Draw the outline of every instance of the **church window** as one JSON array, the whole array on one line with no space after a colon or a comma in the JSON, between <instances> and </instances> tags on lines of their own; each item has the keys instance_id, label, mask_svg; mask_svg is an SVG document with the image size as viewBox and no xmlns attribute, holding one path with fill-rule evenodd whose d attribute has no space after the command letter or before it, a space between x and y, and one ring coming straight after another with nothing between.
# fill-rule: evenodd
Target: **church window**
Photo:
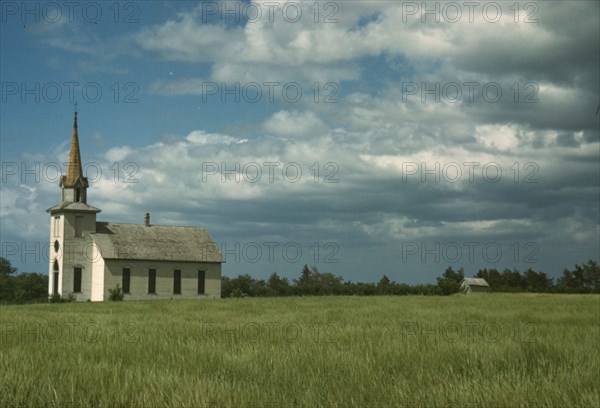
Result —
<instances>
[{"instance_id":1,"label":"church window","mask_svg":"<svg viewBox=\"0 0 600 408\"><path fill-rule=\"evenodd\" d=\"M59 266L57 260L55 260L53 266L53 294L58 294L59 280Z\"/></svg>"},{"instance_id":2,"label":"church window","mask_svg":"<svg viewBox=\"0 0 600 408\"><path fill-rule=\"evenodd\" d=\"M181 270L174 270L174 274L173 291L174 294L181 294Z\"/></svg>"},{"instance_id":3,"label":"church window","mask_svg":"<svg viewBox=\"0 0 600 408\"><path fill-rule=\"evenodd\" d=\"M82 280L82 268L80 267L75 267L74 269L73 288L73 292L75 293L79 293L81 292Z\"/></svg>"},{"instance_id":4,"label":"church window","mask_svg":"<svg viewBox=\"0 0 600 408\"><path fill-rule=\"evenodd\" d=\"M122 273L122 289L123 293L128 294L130 293L130 269L128 268L123 268Z\"/></svg>"},{"instance_id":5,"label":"church window","mask_svg":"<svg viewBox=\"0 0 600 408\"><path fill-rule=\"evenodd\" d=\"M151 294L155 294L156 292L156 270L154 269L149 269L148 274L148 293Z\"/></svg>"},{"instance_id":6,"label":"church window","mask_svg":"<svg viewBox=\"0 0 600 408\"><path fill-rule=\"evenodd\" d=\"M203 270L199 270L198 273L198 294L205 294L205 271Z\"/></svg>"}]
</instances>

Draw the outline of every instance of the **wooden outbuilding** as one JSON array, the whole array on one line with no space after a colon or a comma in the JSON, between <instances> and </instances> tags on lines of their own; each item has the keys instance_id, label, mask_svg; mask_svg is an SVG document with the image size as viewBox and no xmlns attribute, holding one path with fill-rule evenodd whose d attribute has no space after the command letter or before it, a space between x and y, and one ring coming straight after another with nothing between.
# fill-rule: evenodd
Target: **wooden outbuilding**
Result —
<instances>
[{"instance_id":1,"label":"wooden outbuilding","mask_svg":"<svg viewBox=\"0 0 600 408\"><path fill-rule=\"evenodd\" d=\"M461 288L464 293L479 293L488 292L490 288L486 280L482 278L464 278L461 284Z\"/></svg>"}]
</instances>

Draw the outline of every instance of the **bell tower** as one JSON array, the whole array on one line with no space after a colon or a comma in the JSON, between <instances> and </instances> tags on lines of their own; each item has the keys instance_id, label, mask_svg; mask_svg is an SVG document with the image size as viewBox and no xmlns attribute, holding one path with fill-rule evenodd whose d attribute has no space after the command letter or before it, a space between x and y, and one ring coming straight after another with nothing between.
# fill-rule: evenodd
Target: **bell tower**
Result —
<instances>
[{"instance_id":1,"label":"bell tower","mask_svg":"<svg viewBox=\"0 0 600 408\"><path fill-rule=\"evenodd\" d=\"M73 294L77 300L86 300L91 298L91 276L93 257L90 233L96 232L96 214L102 210L87 204L87 189L89 185L87 178L83 175L79 144L77 117L75 110L73 130L67 166L66 174L62 176L59 184L62 190L61 202L47 210L50 214L50 233L49 295L56 294L63 296Z\"/></svg>"}]
</instances>

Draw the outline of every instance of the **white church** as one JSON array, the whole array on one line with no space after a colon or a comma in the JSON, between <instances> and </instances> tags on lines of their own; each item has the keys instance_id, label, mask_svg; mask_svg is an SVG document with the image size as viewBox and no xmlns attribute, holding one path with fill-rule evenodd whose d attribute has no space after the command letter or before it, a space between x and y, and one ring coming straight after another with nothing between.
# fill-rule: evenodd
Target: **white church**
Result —
<instances>
[{"instance_id":1,"label":"white church","mask_svg":"<svg viewBox=\"0 0 600 408\"><path fill-rule=\"evenodd\" d=\"M149 214L145 214L143 224L135 224L104 222L95 220L101 210L87 203L88 180L83 175L77 128L77 112L75 112L73 131L66 173L61 179L62 197L60 203L48 209L51 218L50 237L49 294L73 295L77 301L108 301L109 290L119 286L123 290L125 300L170 299L192 299L219 298L221 290L221 265L224 261L218 247L204 228L195 227L161 226L151 224Z\"/></svg>"}]
</instances>

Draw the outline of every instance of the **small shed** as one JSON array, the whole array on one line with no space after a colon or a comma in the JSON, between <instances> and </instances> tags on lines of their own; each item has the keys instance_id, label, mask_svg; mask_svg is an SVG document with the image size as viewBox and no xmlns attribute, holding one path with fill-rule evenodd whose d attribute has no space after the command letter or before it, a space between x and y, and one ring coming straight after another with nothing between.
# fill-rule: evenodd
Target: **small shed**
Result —
<instances>
[{"instance_id":1,"label":"small shed","mask_svg":"<svg viewBox=\"0 0 600 408\"><path fill-rule=\"evenodd\" d=\"M489 291L489 285L484 278L464 278L461 284L461 288L464 293L481 293Z\"/></svg>"}]
</instances>

